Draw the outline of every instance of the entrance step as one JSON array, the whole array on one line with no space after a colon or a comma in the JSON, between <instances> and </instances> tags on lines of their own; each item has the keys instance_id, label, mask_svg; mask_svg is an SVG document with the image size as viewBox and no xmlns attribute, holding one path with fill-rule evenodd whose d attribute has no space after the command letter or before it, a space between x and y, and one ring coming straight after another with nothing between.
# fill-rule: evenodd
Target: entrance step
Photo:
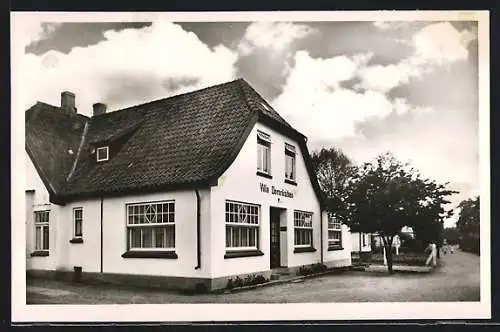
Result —
<instances>
[{"instance_id":1,"label":"entrance step","mask_svg":"<svg viewBox=\"0 0 500 332\"><path fill-rule=\"evenodd\" d=\"M278 274L272 274L270 278L270 280L278 280L280 279L280 275Z\"/></svg>"}]
</instances>

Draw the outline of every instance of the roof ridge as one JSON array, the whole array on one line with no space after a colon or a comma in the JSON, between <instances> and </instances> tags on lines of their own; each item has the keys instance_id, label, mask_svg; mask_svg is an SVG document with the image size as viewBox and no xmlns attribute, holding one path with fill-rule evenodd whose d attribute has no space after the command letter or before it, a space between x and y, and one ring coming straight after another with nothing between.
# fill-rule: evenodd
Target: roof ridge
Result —
<instances>
[{"instance_id":1,"label":"roof ridge","mask_svg":"<svg viewBox=\"0 0 500 332\"><path fill-rule=\"evenodd\" d=\"M118 112L130 110L147 105L149 105L160 102L189 95L191 94L200 93L204 91L213 89L218 88L224 85L234 84L239 81L246 81L242 78L238 78L233 80L213 85L187 92L157 99L148 102L137 104L123 108L119 109L92 117L93 118L102 118L111 114L114 114Z\"/></svg>"},{"instance_id":2,"label":"roof ridge","mask_svg":"<svg viewBox=\"0 0 500 332\"><path fill-rule=\"evenodd\" d=\"M66 178L66 182L69 182L76 169L77 164L86 138L90 121L86 121L85 124L81 137L80 142L76 156L72 167Z\"/></svg>"}]
</instances>

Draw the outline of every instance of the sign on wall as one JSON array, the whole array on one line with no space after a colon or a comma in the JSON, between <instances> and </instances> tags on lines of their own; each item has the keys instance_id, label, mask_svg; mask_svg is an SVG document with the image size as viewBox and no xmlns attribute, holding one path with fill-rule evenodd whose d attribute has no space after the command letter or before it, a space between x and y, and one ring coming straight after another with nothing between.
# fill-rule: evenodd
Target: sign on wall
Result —
<instances>
[{"instance_id":1,"label":"sign on wall","mask_svg":"<svg viewBox=\"0 0 500 332\"><path fill-rule=\"evenodd\" d=\"M293 193L285 189L278 189L273 186L272 185L270 189L269 186L263 183L260 183L260 188L261 192L268 193L272 194L273 195L281 196L289 198L293 198Z\"/></svg>"}]
</instances>

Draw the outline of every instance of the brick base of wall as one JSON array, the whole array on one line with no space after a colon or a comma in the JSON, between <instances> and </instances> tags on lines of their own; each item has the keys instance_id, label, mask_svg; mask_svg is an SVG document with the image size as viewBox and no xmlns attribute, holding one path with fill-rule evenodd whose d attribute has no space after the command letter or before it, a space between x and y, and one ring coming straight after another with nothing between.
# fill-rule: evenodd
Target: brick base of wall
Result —
<instances>
[{"instance_id":1,"label":"brick base of wall","mask_svg":"<svg viewBox=\"0 0 500 332\"><path fill-rule=\"evenodd\" d=\"M27 270L26 274L27 278L39 278L86 283L87 284L108 284L171 290L178 290L186 292L204 292L218 290L226 288L228 280L238 277L244 279L250 275L261 275L267 279L270 278L272 271L266 271L234 275L210 279L211 278L198 278L184 277L162 276L142 275L103 273L88 272L82 271L81 274L73 271L45 270Z\"/></svg>"},{"instance_id":2,"label":"brick base of wall","mask_svg":"<svg viewBox=\"0 0 500 332\"><path fill-rule=\"evenodd\" d=\"M83 271L51 270L36 270L32 269L26 271L27 278L39 278L78 282L89 284L109 284L158 289L175 290L180 290L186 292L205 292L225 289L229 279L234 279L238 277L244 279L248 276L262 276L266 279L270 279L275 270L260 271L251 273L238 274L214 278L205 278L183 277L143 275L106 273L87 272ZM323 263L329 268L336 268L351 266L351 259L346 259L327 262ZM287 272L291 275L296 275L302 266L278 268L280 272ZM313 265L305 265L305 267L309 267Z\"/></svg>"}]
</instances>

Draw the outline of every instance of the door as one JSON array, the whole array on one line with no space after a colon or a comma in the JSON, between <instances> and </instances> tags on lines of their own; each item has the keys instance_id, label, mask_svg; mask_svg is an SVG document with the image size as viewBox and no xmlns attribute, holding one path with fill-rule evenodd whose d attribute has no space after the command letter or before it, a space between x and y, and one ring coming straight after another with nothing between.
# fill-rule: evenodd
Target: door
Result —
<instances>
[{"instance_id":1,"label":"door","mask_svg":"<svg viewBox=\"0 0 500 332\"><path fill-rule=\"evenodd\" d=\"M271 269L274 268L280 267L280 210L275 208L270 208L270 265Z\"/></svg>"}]
</instances>

